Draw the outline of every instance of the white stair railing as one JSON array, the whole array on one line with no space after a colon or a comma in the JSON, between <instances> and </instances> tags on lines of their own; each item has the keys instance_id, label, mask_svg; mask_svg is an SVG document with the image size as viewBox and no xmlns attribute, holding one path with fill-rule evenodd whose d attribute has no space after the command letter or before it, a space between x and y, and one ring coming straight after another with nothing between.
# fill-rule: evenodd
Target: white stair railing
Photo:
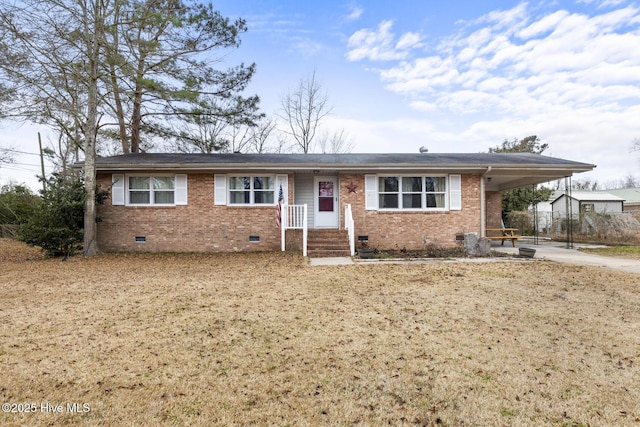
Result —
<instances>
[{"instance_id":1,"label":"white stair railing","mask_svg":"<svg viewBox=\"0 0 640 427\"><path fill-rule=\"evenodd\" d=\"M350 255L353 256L355 255L355 233L354 220L353 220L351 204L345 204L345 228L348 232L349 243L350 251Z\"/></svg>"},{"instance_id":2,"label":"white stair railing","mask_svg":"<svg viewBox=\"0 0 640 427\"><path fill-rule=\"evenodd\" d=\"M308 225L307 214L307 204L302 205L283 205L281 223L281 250L285 252L286 243L285 238L287 229L302 229L303 233L303 256L307 256Z\"/></svg>"}]
</instances>

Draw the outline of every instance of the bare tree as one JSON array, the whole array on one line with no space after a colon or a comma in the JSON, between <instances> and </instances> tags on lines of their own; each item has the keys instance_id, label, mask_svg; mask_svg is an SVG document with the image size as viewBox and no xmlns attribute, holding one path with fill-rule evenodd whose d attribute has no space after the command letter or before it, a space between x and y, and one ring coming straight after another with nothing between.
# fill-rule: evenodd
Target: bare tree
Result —
<instances>
[{"instance_id":1,"label":"bare tree","mask_svg":"<svg viewBox=\"0 0 640 427\"><path fill-rule=\"evenodd\" d=\"M596 191L600 189L600 185L597 180L592 180L588 178L578 179L572 181L571 187L573 190L584 191Z\"/></svg>"},{"instance_id":2,"label":"bare tree","mask_svg":"<svg viewBox=\"0 0 640 427\"><path fill-rule=\"evenodd\" d=\"M13 163L14 161L14 154L13 154L11 149L0 148L0 164L5 163Z\"/></svg>"},{"instance_id":3,"label":"bare tree","mask_svg":"<svg viewBox=\"0 0 640 427\"><path fill-rule=\"evenodd\" d=\"M192 116L188 123L185 123L182 128L178 137L176 137L175 148L178 152L193 153L211 153L225 151L229 145L229 141L226 134L230 123L220 119L215 118L204 120L199 116Z\"/></svg>"},{"instance_id":4,"label":"bare tree","mask_svg":"<svg viewBox=\"0 0 640 427\"><path fill-rule=\"evenodd\" d=\"M279 134L276 139L277 143L274 151L277 153L289 153L294 152L296 147L292 146L290 142L281 134Z\"/></svg>"},{"instance_id":5,"label":"bare tree","mask_svg":"<svg viewBox=\"0 0 640 427\"><path fill-rule=\"evenodd\" d=\"M347 135L344 129L330 134L324 131L319 138L318 143L321 153L350 153L353 149L355 145L353 138Z\"/></svg>"},{"instance_id":6,"label":"bare tree","mask_svg":"<svg viewBox=\"0 0 640 427\"><path fill-rule=\"evenodd\" d=\"M8 104L12 96L12 90L1 81L0 82L0 119L4 118L3 117L4 111L8 108ZM0 32L0 53L7 51L4 47L4 38ZM5 60L9 60L6 57Z\"/></svg>"},{"instance_id":7,"label":"bare tree","mask_svg":"<svg viewBox=\"0 0 640 427\"><path fill-rule=\"evenodd\" d=\"M283 96L281 103L281 110L279 115L285 122L286 130L283 132L293 139L296 146L301 152L306 153L313 151L313 143L321 120L325 117L333 110L328 104L328 98L316 76L315 69L308 79L301 79L295 89Z\"/></svg>"},{"instance_id":8,"label":"bare tree","mask_svg":"<svg viewBox=\"0 0 640 427\"><path fill-rule=\"evenodd\" d=\"M623 179L621 183L621 188L631 188L640 187L640 179L629 173Z\"/></svg>"},{"instance_id":9,"label":"bare tree","mask_svg":"<svg viewBox=\"0 0 640 427\"><path fill-rule=\"evenodd\" d=\"M239 153L248 151L251 141L251 127L241 124L235 124L231 126L230 138L229 151L235 153Z\"/></svg>"},{"instance_id":10,"label":"bare tree","mask_svg":"<svg viewBox=\"0 0 640 427\"><path fill-rule=\"evenodd\" d=\"M276 122L271 119L265 119L260 122L251 130L250 147L250 151L258 153L266 153L272 150L277 150L277 148L271 148L269 143L271 134L276 127Z\"/></svg>"},{"instance_id":11,"label":"bare tree","mask_svg":"<svg viewBox=\"0 0 640 427\"><path fill-rule=\"evenodd\" d=\"M49 141L48 146L43 149L43 153L54 166L54 171L64 177L73 176L78 176L77 171L71 168L70 165L81 160L80 159L81 146L78 144L78 140L70 140L66 134L62 133L56 133L57 141L53 142Z\"/></svg>"},{"instance_id":12,"label":"bare tree","mask_svg":"<svg viewBox=\"0 0 640 427\"><path fill-rule=\"evenodd\" d=\"M195 152L208 153L236 151L246 151L249 143L250 130L264 115L257 112L258 97L253 97L240 100L236 98L226 99L220 99L214 96L203 96L198 109L193 110L184 116L182 123L171 128L167 127L155 130L166 139L170 141L170 148L181 152Z\"/></svg>"},{"instance_id":13,"label":"bare tree","mask_svg":"<svg viewBox=\"0 0 640 427\"><path fill-rule=\"evenodd\" d=\"M16 95L10 106L10 114L48 124L62 123L61 117L71 114L72 128L82 129L85 162L83 171L84 185L87 194L85 204L83 253L86 257L96 254L96 208L95 204L96 170L96 137L99 119L98 106L101 96L99 91L101 51L104 41L104 23L111 5L109 0L24 0L0 9L0 29L4 42L0 46L2 56L7 59L0 63L0 78Z\"/></svg>"},{"instance_id":14,"label":"bare tree","mask_svg":"<svg viewBox=\"0 0 640 427\"><path fill-rule=\"evenodd\" d=\"M637 177L629 173L621 179L615 180L610 180L605 183L604 188L611 189L633 188L640 187L640 178Z\"/></svg>"}]
</instances>

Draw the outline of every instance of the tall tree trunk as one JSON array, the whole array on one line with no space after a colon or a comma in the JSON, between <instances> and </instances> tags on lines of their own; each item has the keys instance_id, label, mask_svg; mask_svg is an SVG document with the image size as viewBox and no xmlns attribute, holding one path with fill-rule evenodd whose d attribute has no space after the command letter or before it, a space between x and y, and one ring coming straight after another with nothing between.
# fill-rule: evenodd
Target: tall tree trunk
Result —
<instances>
[{"instance_id":1,"label":"tall tree trunk","mask_svg":"<svg viewBox=\"0 0 640 427\"><path fill-rule=\"evenodd\" d=\"M133 105L133 109L131 125L131 153L140 153L140 138L141 116L141 99L142 97L140 92L136 91L134 95Z\"/></svg>"},{"instance_id":2,"label":"tall tree trunk","mask_svg":"<svg viewBox=\"0 0 640 427\"><path fill-rule=\"evenodd\" d=\"M122 148L123 154L127 154L131 152L131 148L128 139L123 107L116 75L115 67L112 63L110 66L111 81L118 124L120 140Z\"/></svg>"},{"instance_id":3,"label":"tall tree trunk","mask_svg":"<svg viewBox=\"0 0 640 427\"><path fill-rule=\"evenodd\" d=\"M83 253L85 257L94 256L97 252L97 236L96 213L96 149L98 90L98 69L100 50L100 42L102 26L102 13L100 0L91 0L91 11L85 11L85 40L87 48L88 83L87 102L87 119L85 127L85 152L84 175L86 195L84 221ZM89 22L89 16L93 17L93 22Z\"/></svg>"},{"instance_id":4,"label":"tall tree trunk","mask_svg":"<svg viewBox=\"0 0 640 427\"><path fill-rule=\"evenodd\" d=\"M120 87L118 84L118 78L115 63L117 55L119 43L120 43L119 34L120 2L116 1L114 4L114 24L112 27L113 44L108 47L110 54L112 57L109 63L110 82L112 87L115 107L118 124L119 133L123 154L127 154L131 152L124 115L123 103L122 102Z\"/></svg>"},{"instance_id":5,"label":"tall tree trunk","mask_svg":"<svg viewBox=\"0 0 640 427\"><path fill-rule=\"evenodd\" d=\"M140 148L141 110L142 106L143 88L142 81L144 77L145 57L142 53L138 60L136 84L133 99L131 125L131 153L140 153Z\"/></svg>"}]
</instances>

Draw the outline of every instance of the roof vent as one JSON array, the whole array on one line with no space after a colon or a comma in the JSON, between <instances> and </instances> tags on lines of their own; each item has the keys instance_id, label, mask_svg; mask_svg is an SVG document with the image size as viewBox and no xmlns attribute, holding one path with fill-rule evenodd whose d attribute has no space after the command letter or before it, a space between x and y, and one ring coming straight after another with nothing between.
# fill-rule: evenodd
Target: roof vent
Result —
<instances>
[{"instance_id":1,"label":"roof vent","mask_svg":"<svg viewBox=\"0 0 640 427\"><path fill-rule=\"evenodd\" d=\"M422 146L419 148L419 152L422 153L426 153L428 152L428 148L424 147L426 146Z\"/></svg>"}]
</instances>

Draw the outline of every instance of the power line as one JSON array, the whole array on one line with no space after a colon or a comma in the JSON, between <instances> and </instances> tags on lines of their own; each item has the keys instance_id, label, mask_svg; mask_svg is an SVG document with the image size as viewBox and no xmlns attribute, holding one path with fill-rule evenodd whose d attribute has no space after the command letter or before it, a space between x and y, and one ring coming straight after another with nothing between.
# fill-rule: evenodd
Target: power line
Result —
<instances>
[{"instance_id":1,"label":"power line","mask_svg":"<svg viewBox=\"0 0 640 427\"><path fill-rule=\"evenodd\" d=\"M24 166L29 166L40 167L40 165L31 164L25 163L14 162L10 164Z\"/></svg>"},{"instance_id":2,"label":"power line","mask_svg":"<svg viewBox=\"0 0 640 427\"><path fill-rule=\"evenodd\" d=\"M37 168L39 172L40 170L40 165L34 165L19 163L6 163L8 164L4 164L0 165L0 171L4 169L21 170L36 170L33 168ZM53 166L49 165L45 165L46 168L50 170L54 168ZM21 166L28 166L23 168L19 167L15 167L16 165Z\"/></svg>"},{"instance_id":3,"label":"power line","mask_svg":"<svg viewBox=\"0 0 640 427\"><path fill-rule=\"evenodd\" d=\"M31 155L38 156L39 158L40 154L38 153L34 153L17 150L12 149L8 148L0 148L0 150L13 153Z\"/></svg>"},{"instance_id":4,"label":"power line","mask_svg":"<svg viewBox=\"0 0 640 427\"><path fill-rule=\"evenodd\" d=\"M0 167L0 172L4 170L23 171L33 172L37 171L34 167L34 169L27 168L13 167L4 165Z\"/></svg>"}]
</instances>

